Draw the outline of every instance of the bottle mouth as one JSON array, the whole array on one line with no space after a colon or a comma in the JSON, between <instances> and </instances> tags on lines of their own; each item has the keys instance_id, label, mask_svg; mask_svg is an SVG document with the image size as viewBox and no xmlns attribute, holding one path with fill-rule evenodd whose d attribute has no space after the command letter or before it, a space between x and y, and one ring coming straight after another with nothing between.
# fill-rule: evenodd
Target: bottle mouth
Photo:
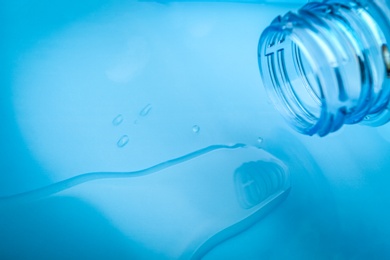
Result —
<instances>
[{"instance_id":1,"label":"bottle mouth","mask_svg":"<svg viewBox=\"0 0 390 260\"><path fill-rule=\"evenodd\" d=\"M387 46L390 41L390 36L383 33L381 28L386 22L386 17L377 17L367 11L376 9L368 9L354 1L328 1L321 3L309 3L299 10L297 14L291 12L282 17L277 17L261 35L258 48L258 55L259 67L264 86L272 101L276 107L294 129L303 134L324 136L339 129L343 124L353 124L375 118L378 113L382 113L388 104L390 93L389 87L383 87L389 84L389 51Z\"/></svg>"}]
</instances>

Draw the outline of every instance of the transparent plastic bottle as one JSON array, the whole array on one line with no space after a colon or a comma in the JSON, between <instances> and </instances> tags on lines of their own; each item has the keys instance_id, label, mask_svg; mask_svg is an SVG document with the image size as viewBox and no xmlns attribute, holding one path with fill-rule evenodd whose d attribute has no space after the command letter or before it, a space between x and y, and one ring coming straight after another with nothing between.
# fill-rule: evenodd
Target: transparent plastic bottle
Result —
<instances>
[{"instance_id":1,"label":"transparent plastic bottle","mask_svg":"<svg viewBox=\"0 0 390 260\"><path fill-rule=\"evenodd\" d=\"M264 85L275 106L294 129L304 134L324 136L339 129L342 125L360 123L375 126L384 124L390 120L390 115L388 106L390 97L390 2L382 0L369 1L361 0L331 0L327 1L308 3L296 13L290 12L283 16L278 16L263 33L260 39L258 51L259 59L259 66Z\"/></svg>"}]
</instances>

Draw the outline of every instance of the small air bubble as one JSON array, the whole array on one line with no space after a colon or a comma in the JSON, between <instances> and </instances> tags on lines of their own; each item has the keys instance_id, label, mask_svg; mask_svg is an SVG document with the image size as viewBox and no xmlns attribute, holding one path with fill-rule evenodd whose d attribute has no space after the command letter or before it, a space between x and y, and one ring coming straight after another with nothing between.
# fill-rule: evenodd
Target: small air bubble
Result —
<instances>
[{"instance_id":1,"label":"small air bubble","mask_svg":"<svg viewBox=\"0 0 390 260\"><path fill-rule=\"evenodd\" d=\"M139 115L143 117L147 116L150 112L152 108L152 105L151 104L147 104L139 113Z\"/></svg>"},{"instance_id":2,"label":"small air bubble","mask_svg":"<svg viewBox=\"0 0 390 260\"><path fill-rule=\"evenodd\" d=\"M260 145L264 140L262 137L258 137L257 140L257 141Z\"/></svg>"},{"instance_id":3,"label":"small air bubble","mask_svg":"<svg viewBox=\"0 0 390 260\"><path fill-rule=\"evenodd\" d=\"M118 140L117 145L117 146L121 148L125 146L129 141L129 137L126 135L124 135Z\"/></svg>"},{"instance_id":4,"label":"small air bubble","mask_svg":"<svg viewBox=\"0 0 390 260\"><path fill-rule=\"evenodd\" d=\"M200 129L201 128L197 125L195 125L192 127L192 131L195 133L199 133Z\"/></svg>"},{"instance_id":5,"label":"small air bubble","mask_svg":"<svg viewBox=\"0 0 390 260\"><path fill-rule=\"evenodd\" d=\"M364 120L369 120L370 118L370 116L366 116L365 115Z\"/></svg>"},{"instance_id":6,"label":"small air bubble","mask_svg":"<svg viewBox=\"0 0 390 260\"><path fill-rule=\"evenodd\" d=\"M122 115L120 114L118 115L113 119L112 123L115 127L116 126L120 125L123 121L124 119Z\"/></svg>"}]
</instances>

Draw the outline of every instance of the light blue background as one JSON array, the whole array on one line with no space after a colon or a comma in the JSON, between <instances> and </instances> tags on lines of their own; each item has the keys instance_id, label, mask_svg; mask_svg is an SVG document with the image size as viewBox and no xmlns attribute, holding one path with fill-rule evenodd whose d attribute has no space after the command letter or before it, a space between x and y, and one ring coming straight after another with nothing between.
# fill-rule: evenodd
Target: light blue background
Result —
<instances>
[{"instance_id":1,"label":"light blue background","mask_svg":"<svg viewBox=\"0 0 390 260\"><path fill-rule=\"evenodd\" d=\"M259 3L185 2L72 1L1 1L0 6L0 119L0 196L0 258L10 259L53 258L172 258L188 254L188 247L170 243L162 247L166 241L201 241L215 233L211 227L226 227L235 223L234 216L240 212L232 185L235 169L242 163L273 158L287 167L291 178L291 190L286 200L249 229L217 246L206 255L205 259L385 259L390 257L390 211L389 174L390 126L377 127L348 126L325 138L300 136L289 129L268 101L260 81L257 65L257 43L260 33L273 18L297 7L283 4L268 5ZM142 177L92 180L36 201L4 200L4 197L46 186L88 172L120 172L144 169L212 145L230 145L242 142L252 148L229 151L222 149L195 158L184 164ZM176 225L157 226L159 222L175 220ZM123 135L130 139L123 145L116 145ZM124 119L118 124L112 121L119 115ZM227 210L208 215L214 208Z\"/></svg>"}]
</instances>

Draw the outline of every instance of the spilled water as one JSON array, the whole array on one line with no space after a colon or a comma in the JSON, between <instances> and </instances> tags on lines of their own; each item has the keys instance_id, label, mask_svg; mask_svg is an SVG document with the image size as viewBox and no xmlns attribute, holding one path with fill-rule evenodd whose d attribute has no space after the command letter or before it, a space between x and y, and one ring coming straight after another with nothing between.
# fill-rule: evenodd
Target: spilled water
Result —
<instances>
[{"instance_id":1,"label":"spilled water","mask_svg":"<svg viewBox=\"0 0 390 260\"><path fill-rule=\"evenodd\" d=\"M44 187L22 193L4 197L0 197L0 207L2 203L15 203L19 201L28 201L43 198L78 185L83 183L100 179L138 177L154 173L173 166L193 159L197 157L219 149L234 149L247 147L243 144L235 144L231 145L213 145L179 157L155 165L141 170L126 172L93 172L81 174L71 178L60 181ZM128 143L128 136L123 136L117 146L122 147Z\"/></svg>"},{"instance_id":2,"label":"spilled water","mask_svg":"<svg viewBox=\"0 0 390 260\"><path fill-rule=\"evenodd\" d=\"M113 223L124 231L129 227L142 225L141 229L134 230L130 233L147 246L159 242L151 250L163 250L167 254L175 258L190 259L199 259L223 242L248 228L265 216L286 198L290 189L290 182L288 170L285 165L274 157L261 149L248 145L238 143L229 145L212 145L173 159L168 160L144 169L124 172L92 172L78 175L35 190L0 198L0 209L6 209L6 213L11 215L18 214L18 208L27 205L40 205L40 200L49 198L58 193L63 193L51 198L60 198L65 195L67 191L101 208L105 215L112 218ZM158 239L158 234L162 234L167 226L171 231L189 229L186 236L169 236L162 241ZM154 214L156 210L164 213L156 219ZM146 224L157 220L161 224L158 226ZM121 214L116 213L118 203L123 204L120 208ZM153 173L157 173L154 178L144 179ZM143 235L151 232L156 235L151 237ZM140 255L145 258L149 253L142 253L142 249ZM180 198L192 200L190 204ZM213 213L211 218L207 216L206 212ZM110 191L113 183L116 191ZM112 182L118 178L123 179L119 182ZM141 216L143 220L139 222L137 215ZM199 226L194 233L193 226ZM152 201L146 202L151 195ZM172 188L171 183L177 183ZM216 170L223 171L222 175ZM227 159L232 162L226 164ZM179 193L172 193L175 189ZM134 195L140 196L137 200ZM142 191L144 185L147 189ZM220 191L215 193L215 188ZM243 160L248 161L242 164Z\"/></svg>"}]
</instances>

